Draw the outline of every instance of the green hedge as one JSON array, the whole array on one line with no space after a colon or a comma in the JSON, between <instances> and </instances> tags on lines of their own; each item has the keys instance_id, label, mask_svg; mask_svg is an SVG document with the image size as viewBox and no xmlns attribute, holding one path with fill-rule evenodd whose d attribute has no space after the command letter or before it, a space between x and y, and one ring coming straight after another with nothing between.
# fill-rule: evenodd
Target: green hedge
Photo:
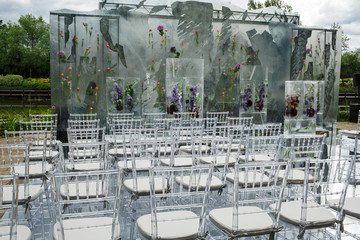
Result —
<instances>
[{"instance_id":1,"label":"green hedge","mask_svg":"<svg viewBox=\"0 0 360 240\"><path fill-rule=\"evenodd\" d=\"M21 87L23 82L23 77L19 75L5 75L7 76L0 75L0 87Z\"/></svg>"}]
</instances>

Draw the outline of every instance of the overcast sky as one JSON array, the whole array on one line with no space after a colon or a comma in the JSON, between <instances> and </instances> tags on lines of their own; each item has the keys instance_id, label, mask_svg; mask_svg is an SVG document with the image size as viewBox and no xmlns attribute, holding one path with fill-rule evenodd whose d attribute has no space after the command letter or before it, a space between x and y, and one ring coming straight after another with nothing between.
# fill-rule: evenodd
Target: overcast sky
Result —
<instances>
[{"instance_id":1,"label":"overcast sky","mask_svg":"<svg viewBox=\"0 0 360 240\"><path fill-rule=\"evenodd\" d=\"M300 16L301 24L308 26L315 26L330 27L334 22L339 23L342 27L345 34L350 37L350 46L352 50L360 47L360 17L358 16L360 7L360 0L285 0L289 4L293 7L293 12L297 12ZM98 4L100 0L0 0L0 18L5 22L16 22L20 16L30 13L36 16L42 16L46 22L49 22L49 12L52 10L57 10L65 8L74 10L85 11L96 9L98 9ZM222 0L226 2L230 2L243 8L247 8L248 0ZM163 4L168 4L175 0L148 0L147 3L159 2ZM120 2L128 2L137 3L141 0L116 0ZM218 0L207 0L210 2L214 2Z\"/></svg>"}]
</instances>

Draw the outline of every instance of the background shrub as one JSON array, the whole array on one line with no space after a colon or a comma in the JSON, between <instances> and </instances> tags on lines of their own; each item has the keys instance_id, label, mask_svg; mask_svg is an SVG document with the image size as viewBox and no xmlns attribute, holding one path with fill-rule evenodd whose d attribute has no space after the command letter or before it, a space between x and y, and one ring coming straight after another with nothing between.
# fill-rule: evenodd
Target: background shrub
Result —
<instances>
[{"instance_id":1,"label":"background shrub","mask_svg":"<svg viewBox=\"0 0 360 240\"><path fill-rule=\"evenodd\" d=\"M23 82L23 77L19 75L8 75L4 76L0 76L0 86L3 87L21 87Z\"/></svg>"}]
</instances>

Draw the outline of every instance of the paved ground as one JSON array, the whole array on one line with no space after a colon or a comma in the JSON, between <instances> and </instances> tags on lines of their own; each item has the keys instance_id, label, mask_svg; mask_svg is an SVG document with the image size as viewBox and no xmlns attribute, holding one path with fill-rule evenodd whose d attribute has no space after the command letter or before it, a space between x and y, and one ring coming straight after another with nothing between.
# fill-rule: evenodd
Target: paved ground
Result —
<instances>
[{"instance_id":1,"label":"paved ground","mask_svg":"<svg viewBox=\"0 0 360 240\"><path fill-rule=\"evenodd\" d=\"M337 122L337 128L347 130L356 130L357 128L357 123L347 122Z\"/></svg>"}]
</instances>

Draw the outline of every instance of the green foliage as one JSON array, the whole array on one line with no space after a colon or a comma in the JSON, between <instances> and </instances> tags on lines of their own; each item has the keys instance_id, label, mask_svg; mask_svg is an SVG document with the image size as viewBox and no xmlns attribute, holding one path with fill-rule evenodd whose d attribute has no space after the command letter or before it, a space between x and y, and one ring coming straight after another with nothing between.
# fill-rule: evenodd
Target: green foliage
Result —
<instances>
[{"instance_id":1,"label":"green foliage","mask_svg":"<svg viewBox=\"0 0 360 240\"><path fill-rule=\"evenodd\" d=\"M0 75L0 87L22 87L23 77L19 75L8 75L4 76Z\"/></svg>"},{"instance_id":2,"label":"green foliage","mask_svg":"<svg viewBox=\"0 0 360 240\"><path fill-rule=\"evenodd\" d=\"M48 114L53 113L51 108L38 107L34 107L30 108L0 108L0 137L4 137L4 132L5 130L12 131L20 130L19 123L19 121L29 121L29 114Z\"/></svg>"},{"instance_id":3,"label":"green foliage","mask_svg":"<svg viewBox=\"0 0 360 240\"><path fill-rule=\"evenodd\" d=\"M5 74L19 74L26 77L37 77L48 76L50 71L50 49L49 25L40 17L37 18L30 14L28 14L19 18L19 24L9 22L9 23L1 25L0 30L0 73Z\"/></svg>"},{"instance_id":4,"label":"green foliage","mask_svg":"<svg viewBox=\"0 0 360 240\"><path fill-rule=\"evenodd\" d=\"M348 109L344 111L339 110L338 113L337 117L337 121L348 122L350 119L350 109Z\"/></svg>"},{"instance_id":5,"label":"green foliage","mask_svg":"<svg viewBox=\"0 0 360 240\"><path fill-rule=\"evenodd\" d=\"M339 83L340 88L349 89L353 88L353 78L344 78L340 79L340 85Z\"/></svg>"},{"instance_id":6,"label":"green foliage","mask_svg":"<svg viewBox=\"0 0 360 240\"><path fill-rule=\"evenodd\" d=\"M265 0L265 2L264 3L258 2L254 0L249 0L248 5L249 10L253 10L266 7L274 6L285 11L286 12L292 12L293 9L291 5L287 4L282 0Z\"/></svg>"},{"instance_id":7,"label":"green foliage","mask_svg":"<svg viewBox=\"0 0 360 240\"><path fill-rule=\"evenodd\" d=\"M24 79L22 86L24 88L41 89L51 89L51 86L50 79L46 78L34 79L36 78L26 78L28 79Z\"/></svg>"},{"instance_id":8,"label":"green foliage","mask_svg":"<svg viewBox=\"0 0 360 240\"><path fill-rule=\"evenodd\" d=\"M341 72L340 77L343 78L352 78L354 73L360 73L360 49L358 49L355 51L347 52L342 55L341 64Z\"/></svg>"}]
</instances>

